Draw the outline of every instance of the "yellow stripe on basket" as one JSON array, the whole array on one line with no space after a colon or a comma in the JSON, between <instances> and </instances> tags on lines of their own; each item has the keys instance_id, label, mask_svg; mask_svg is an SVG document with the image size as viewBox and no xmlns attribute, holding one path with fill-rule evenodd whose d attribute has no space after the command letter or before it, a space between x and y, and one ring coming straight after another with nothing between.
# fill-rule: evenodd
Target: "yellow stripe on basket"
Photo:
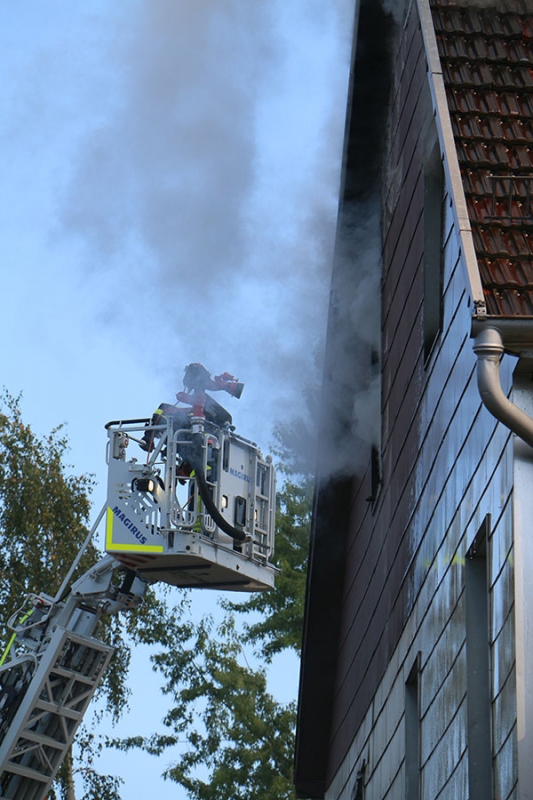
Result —
<instances>
[{"instance_id":1,"label":"yellow stripe on basket","mask_svg":"<svg viewBox=\"0 0 533 800\"><path fill-rule=\"evenodd\" d=\"M146 552L162 553L165 548L161 545L123 544L113 542L113 536L114 514L112 509L108 506L106 521L106 551Z\"/></svg>"}]
</instances>

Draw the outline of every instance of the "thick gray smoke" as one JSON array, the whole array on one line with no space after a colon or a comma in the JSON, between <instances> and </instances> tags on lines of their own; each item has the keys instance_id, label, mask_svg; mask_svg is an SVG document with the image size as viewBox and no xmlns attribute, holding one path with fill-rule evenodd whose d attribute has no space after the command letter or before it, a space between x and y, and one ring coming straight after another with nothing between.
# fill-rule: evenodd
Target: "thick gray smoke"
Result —
<instances>
[{"instance_id":1,"label":"thick gray smoke","mask_svg":"<svg viewBox=\"0 0 533 800\"><path fill-rule=\"evenodd\" d=\"M337 244L332 292L326 379L324 390L324 430L321 445L321 473L323 477L330 475L352 475L367 467L372 446L378 447L380 442L380 415L381 392L379 355L381 350L380 290L382 265L381 250L381 196L377 193L344 205Z\"/></svg>"},{"instance_id":2,"label":"thick gray smoke","mask_svg":"<svg viewBox=\"0 0 533 800\"><path fill-rule=\"evenodd\" d=\"M252 95L273 54L269 52L267 31L271 26L268 12L259 1L251 12L249 4L197 2L193 4L157 1L136 4L135 16L129 20L114 61L122 77L121 100L112 117L88 139L75 173L64 222L92 241L96 251L108 261L123 252L124 246L144 248L153 261L147 265L148 283L169 282L172 288L193 284L212 295L217 288L212 279L214 272L222 284L230 279L242 263L245 251L244 202L253 184L255 155Z\"/></svg>"},{"instance_id":3,"label":"thick gray smoke","mask_svg":"<svg viewBox=\"0 0 533 800\"><path fill-rule=\"evenodd\" d=\"M341 0L325 8L321 2L254 0L197 0L193 3L170 0L140 0L125 19L114 58L118 83L116 107L84 142L63 205L63 228L86 242L87 269L101 270L114 298L102 313L104 322L134 331L139 351L157 373L167 375L169 394L180 389L183 365L199 359L213 372L228 370L247 383L246 405L271 423L292 413L299 390L311 373L314 353L324 335L338 188L349 61L350 1ZM268 430L252 433L247 421L248 435L268 436Z\"/></svg>"}]
</instances>

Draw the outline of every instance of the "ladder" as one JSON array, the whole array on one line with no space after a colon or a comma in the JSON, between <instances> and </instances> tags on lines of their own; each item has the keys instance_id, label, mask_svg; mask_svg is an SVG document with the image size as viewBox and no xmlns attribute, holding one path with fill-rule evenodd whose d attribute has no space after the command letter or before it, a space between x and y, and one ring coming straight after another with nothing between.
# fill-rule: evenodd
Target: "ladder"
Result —
<instances>
[{"instance_id":1,"label":"ladder","mask_svg":"<svg viewBox=\"0 0 533 800\"><path fill-rule=\"evenodd\" d=\"M74 739L76 732L110 662L115 649L94 637L102 614L116 613L134 608L141 602L147 584L132 575L119 587L114 585L113 578L122 565L107 555L71 585L71 590L65 593L65 583L54 598L44 595L29 595L27 599L32 607L29 611L23 606L11 619L9 625L15 633L0 666L0 800L46 800L51 785Z\"/></svg>"},{"instance_id":2,"label":"ladder","mask_svg":"<svg viewBox=\"0 0 533 800\"><path fill-rule=\"evenodd\" d=\"M114 649L95 639L57 626L21 698L14 697L11 707L6 708L6 716L16 708L0 748L0 800L44 800L69 747L72 743L77 729L109 663Z\"/></svg>"}]
</instances>

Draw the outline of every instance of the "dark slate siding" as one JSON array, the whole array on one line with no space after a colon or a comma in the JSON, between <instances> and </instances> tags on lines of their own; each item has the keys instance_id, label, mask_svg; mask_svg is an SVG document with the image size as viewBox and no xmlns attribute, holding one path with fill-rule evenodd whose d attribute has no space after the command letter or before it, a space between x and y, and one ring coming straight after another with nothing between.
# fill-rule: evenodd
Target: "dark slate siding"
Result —
<instances>
[{"instance_id":1,"label":"dark slate siding","mask_svg":"<svg viewBox=\"0 0 533 800\"><path fill-rule=\"evenodd\" d=\"M443 325L430 353L424 341L424 244L428 218L424 208L424 170L432 139L433 113L417 3L406 3L410 16L397 27L397 45L392 62L393 85L391 100L382 86L381 107L364 105L370 97L357 84L347 150L345 191L339 221L339 241L354 230L366 197L373 200L380 194L382 209L381 287L381 488L377 498L373 492L368 445L356 479L319 485L312 545L302 668L296 772L296 786L314 796L352 800L357 775L365 762L364 780L369 796L387 800L403 796L405 754L403 736L405 683L415 660L420 664L421 772L425 797L468 797L465 592L465 556L481 526L490 515L489 554L492 677L491 698L494 795L504 800L513 797L517 782L513 576L513 457L510 434L480 405L470 333L473 312L451 197L447 190L443 204ZM357 333L339 338L339 324L349 318L350 293L357 294L360 259L354 250L351 263L336 263L333 290L334 302L329 331L326 395L335 397L336 389L349 387L350 373L339 351L353 352L353 371L359 370ZM453 22L458 51L479 33L475 15L464 15L462 33ZM351 435L349 419L339 413L338 444ZM510 391L512 363L507 358L502 365L503 390ZM492 278L498 275L494 253L481 253ZM375 56L380 39L365 31L365 45ZM378 9L377 0L363 0L361 10ZM373 71L388 69L384 50ZM372 137L381 144L387 134L387 147L372 149ZM463 171L467 191L474 172ZM510 271L499 265L507 281Z\"/></svg>"},{"instance_id":2,"label":"dark slate siding","mask_svg":"<svg viewBox=\"0 0 533 800\"><path fill-rule=\"evenodd\" d=\"M363 360L371 361L369 346L353 331L347 304L351 294L358 292L358 276L345 253L353 247L353 234L361 213L365 214L375 199L386 142L387 104L391 72L389 38L392 32L392 19L375 0L360 0L358 28L363 45L355 48L348 128L345 145L345 168L339 216L339 237L332 283L324 388L325 399L322 428L324 451L347 451L349 460L353 446L350 428L354 386L359 381L349 357L357 351L365 351ZM326 787L339 638L347 537L353 489L352 480L345 475L330 477L333 471L321 465L327 474L319 475L312 529L301 669L295 763L295 782L297 789L304 797L322 797ZM366 478L361 484L368 497L372 489ZM374 217L379 232L379 214Z\"/></svg>"},{"instance_id":3,"label":"dark slate siding","mask_svg":"<svg viewBox=\"0 0 533 800\"><path fill-rule=\"evenodd\" d=\"M432 632L421 662L428 675L436 668L430 652L447 638L457 644L457 657L432 697L424 690L424 748L422 756L430 796L435 796L451 778L442 762L450 755L451 773L462 761L465 743L461 735L466 709L464 674L464 635L445 633L462 616L463 588L460 549L466 550L466 532L492 508L483 498L491 469L496 471L496 482L508 503L512 483L507 471L499 472L509 434L499 431L494 451L494 463L483 463L488 440L497 426L481 405L475 378L475 360L469 338L472 311L462 269L460 246L448 193L443 202L443 330L429 358L424 357L424 166L431 137L432 110L423 45L414 3L396 57L394 97L390 113L389 155L383 172L385 185L383 227L382 332L382 489L376 504L368 503L368 482L354 482L348 542L328 776L330 783L345 759L370 707L380 695L380 684L396 650L408 620L414 631L425 617ZM448 710L437 719L436 710L452 696ZM456 774L464 778L465 766Z\"/></svg>"},{"instance_id":4,"label":"dark slate siding","mask_svg":"<svg viewBox=\"0 0 533 800\"><path fill-rule=\"evenodd\" d=\"M410 605L410 586L406 577L413 554L408 529L413 501L412 475L420 445L420 420L416 414L425 378L422 325L423 281L423 172L426 130L432 114L423 45L417 17L414 12L410 17L395 63L396 83L389 124L390 161L387 166L389 193L382 198L384 205L382 302L382 454L383 488L375 509L367 502L368 484L355 482L346 566L346 578L329 769L330 777L335 773L364 717L404 626Z\"/></svg>"}]
</instances>

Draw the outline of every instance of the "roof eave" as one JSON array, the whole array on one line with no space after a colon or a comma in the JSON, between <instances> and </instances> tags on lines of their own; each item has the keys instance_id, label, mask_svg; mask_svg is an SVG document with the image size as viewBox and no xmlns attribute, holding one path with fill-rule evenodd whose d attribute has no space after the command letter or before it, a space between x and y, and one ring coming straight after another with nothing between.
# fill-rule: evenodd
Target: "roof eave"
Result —
<instances>
[{"instance_id":1,"label":"roof eave","mask_svg":"<svg viewBox=\"0 0 533 800\"><path fill-rule=\"evenodd\" d=\"M441 150L446 180L452 199L452 210L462 252L462 262L470 292L474 318L482 319L487 315L487 310L468 211L465 193L459 165L437 43L429 0L416 0L420 19L428 69L428 79Z\"/></svg>"}]
</instances>

